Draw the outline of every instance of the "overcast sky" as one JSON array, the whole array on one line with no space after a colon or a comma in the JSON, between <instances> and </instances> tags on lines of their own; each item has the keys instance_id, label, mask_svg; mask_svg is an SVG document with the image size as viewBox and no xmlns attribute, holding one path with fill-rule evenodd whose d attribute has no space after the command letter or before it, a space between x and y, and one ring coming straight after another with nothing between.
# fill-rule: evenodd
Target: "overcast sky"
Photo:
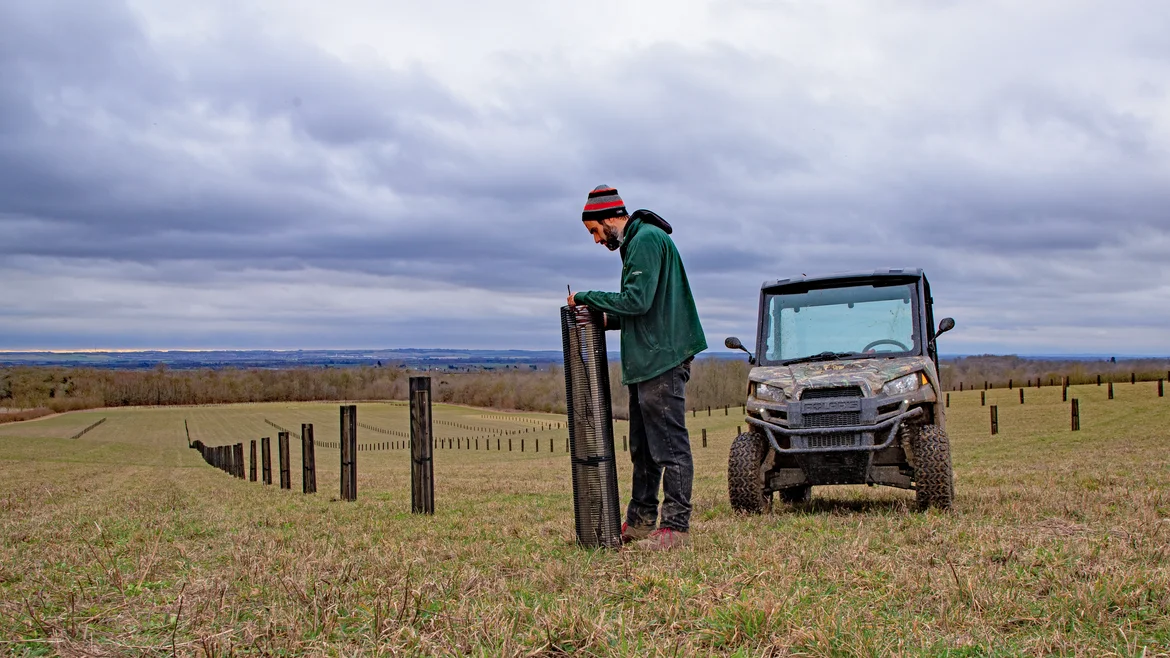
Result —
<instances>
[{"instance_id":1,"label":"overcast sky","mask_svg":"<svg viewBox=\"0 0 1170 658\"><path fill-rule=\"evenodd\" d=\"M1170 353L1170 1L927 0L832 2L746 0L564 3L539 0L388 2L384 0L12 0L0 3L0 349L438 347L558 349L564 290L617 289L619 256L593 244L579 218L588 190L600 183L616 186L630 208L652 208L672 223L713 351L732 333L752 342L760 283L766 279L893 266L923 267L932 281L937 317L954 316L958 328L942 341L944 353Z\"/></svg>"}]
</instances>

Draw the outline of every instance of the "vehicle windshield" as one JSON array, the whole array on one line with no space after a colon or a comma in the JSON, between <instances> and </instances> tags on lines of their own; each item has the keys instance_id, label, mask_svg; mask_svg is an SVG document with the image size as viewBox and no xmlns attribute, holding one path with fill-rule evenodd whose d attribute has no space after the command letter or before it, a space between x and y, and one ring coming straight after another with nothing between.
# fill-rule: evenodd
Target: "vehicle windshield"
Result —
<instances>
[{"instance_id":1,"label":"vehicle windshield","mask_svg":"<svg viewBox=\"0 0 1170 658\"><path fill-rule=\"evenodd\" d=\"M766 316L763 361L777 363L810 357L843 358L879 355L898 355L917 351L917 335L913 300L917 297L914 283L889 286L863 285L822 289L799 293L767 295L765 302Z\"/></svg>"}]
</instances>

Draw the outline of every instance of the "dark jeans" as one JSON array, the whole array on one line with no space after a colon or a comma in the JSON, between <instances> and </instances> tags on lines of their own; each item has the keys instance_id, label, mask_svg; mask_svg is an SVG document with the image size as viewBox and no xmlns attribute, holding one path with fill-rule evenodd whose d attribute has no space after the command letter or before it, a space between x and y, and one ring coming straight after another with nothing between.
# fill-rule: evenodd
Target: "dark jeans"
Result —
<instances>
[{"instance_id":1,"label":"dark jeans","mask_svg":"<svg viewBox=\"0 0 1170 658\"><path fill-rule=\"evenodd\" d=\"M683 363L650 380L629 386L630 402L630 454L633 465L632 497L627 511L627 523L631 526L654 526L659 520L658 493L660 482L664 491L659 527L687 532L692 508L693 461L685 420L685 386L690 377L691 358Z\"/></svg>"}]
</instances>

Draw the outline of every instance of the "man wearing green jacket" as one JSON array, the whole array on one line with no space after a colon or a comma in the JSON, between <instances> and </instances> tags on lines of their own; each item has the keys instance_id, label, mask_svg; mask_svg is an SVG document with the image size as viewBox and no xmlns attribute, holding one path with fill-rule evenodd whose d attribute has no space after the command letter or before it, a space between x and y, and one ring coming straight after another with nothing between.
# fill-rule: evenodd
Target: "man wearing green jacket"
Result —
<instances>
[{"instance_id":1,"label":"man wearing green jacket","mask_svg":"<svg viewBox=\"0 0 1170 658\"><path fill-rule=\"evenodd\" d=\"M633 547L646 550L667 550L687 545L693 476L693 462L685 420L685 389L693 357L707 346L681 258L670 236L672 227L652 211L639 210L629 215L616 189L601 184L590 193L581 218L596 242L620 253L623 264L620 293L589 291L569 295L568 304L583 304L606 313L606 329L621 329L622 384L628 386L630 401L630 454L633 465L632 496L622 528L623 543L635 542ZM659 511L658 492L661 483L664 499Z\"/></svg>"}]
</instances>

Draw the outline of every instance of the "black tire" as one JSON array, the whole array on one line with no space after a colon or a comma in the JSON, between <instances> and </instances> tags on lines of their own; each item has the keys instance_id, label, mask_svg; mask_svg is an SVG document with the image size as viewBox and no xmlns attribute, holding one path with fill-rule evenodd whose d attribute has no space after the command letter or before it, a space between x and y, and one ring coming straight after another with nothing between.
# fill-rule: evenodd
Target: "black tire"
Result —
<instances>
[{"instance_id":1,"label":"black tire","mask_svg":"<svg viewBox=\"0 0 1170 658\"><path fill-rule=\"evenodd\" d=\"M913 442L913 452L916 466L915 473L916 502L920 510L925 510L931 507L944 510L952 508L954 495L953 474L949 439L945 431L934 425L925 425L918 431Z\"/></svg>"},{"instance_id":2,"label":"black tire","mask_svg":"<svg viewBox=\"0 0 1170 658\"><path fill-rule=\"evenodd\" d=\"M783 502L794 505L800 505L810 503L812 489L811 485L803 485L779 490L780 498Z\"/></svg>"},{"instance_id":3,"label":"black tire","mask_svg":"<svg viewBox=\"0 0 1170 658\"><path fill-rule=\"evenodd\" d=\"M735 437L730 450L728 466L728 487L730 503L734 511L750 514L758 514L768 510L771 502L770 492L765 491L762 466L767 454L767 446L763 438L750 432Z\"/></svg>"}]
</instances>

